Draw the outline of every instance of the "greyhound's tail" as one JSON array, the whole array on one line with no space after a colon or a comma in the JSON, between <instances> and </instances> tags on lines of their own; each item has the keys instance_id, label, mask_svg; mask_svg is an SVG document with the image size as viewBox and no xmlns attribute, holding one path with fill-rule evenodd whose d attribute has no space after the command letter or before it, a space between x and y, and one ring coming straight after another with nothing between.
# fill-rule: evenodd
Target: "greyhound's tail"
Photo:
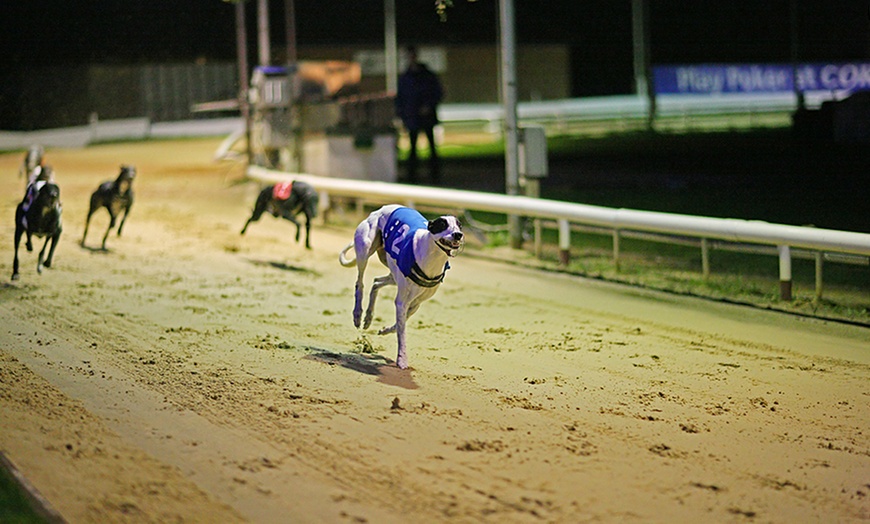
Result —
<instances>
[{"instance_id":1,"label":"greyhound's tail","mask_svg":"<svg viewBox=\"0 0 870 524\"><path fill-rule=\"evenodd\" d=\"M346 258L346 253L354 247L354 243L349 243L339 254L339 261L342 266L347 267L352 267L356 262L355 258L351 259Z\"/></svg>"}]
</instances>

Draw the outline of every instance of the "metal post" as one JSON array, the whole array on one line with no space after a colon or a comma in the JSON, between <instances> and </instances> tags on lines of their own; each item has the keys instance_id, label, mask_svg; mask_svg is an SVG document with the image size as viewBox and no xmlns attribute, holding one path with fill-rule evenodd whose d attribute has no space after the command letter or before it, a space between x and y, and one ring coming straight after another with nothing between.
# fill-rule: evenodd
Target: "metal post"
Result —
<instances>
[{"instance_id":1,"label":"metal post","mask_svg":"<svg viewBox=\"0 0 870 524\"><path fill-rule=\"evenodd\" d=\"M264 66L270 65L271 50L270 45L269 19L268 8L268 0L258 0L257 7L258 41L258 49L259 65Z\"/></svg>"},{"instance_id":2,"label":"metal post","mask_svg":"<svg viewBox=\"0 0 870 524\"><path fill-rule=\"evenodd\" d=\"M286 61L288 65L295 65L298 59L297 50L296 25L295 20L295 4L294 0L284 0L285 8L285 31L287 47L287 57Z\"/></svg>"},{"instance_id":3,"label":"metal post","mask_svg":"<svg viewBox=\"0 0 870 524\"><path fill-rule=\"evenodd\" d=\"M790 247L786 245L778 246L779 260L780 292L780 299L784 301L792 301L792 269L790 251Z\"/></svg>"},{"instance_id":4,"label":"metal post","mask_svg":"<svg viewBox=\"0 0 870 524\"><path fill-rule=\"evenodd\" d=\"M648 0L632 0L632 17L633 61L636 92L639 97L648 99L647 128L652 131L656 112L656 102L650 66L649 50L650 38L648 18Z\"/></svg>"},{"instance_id":5,"label":"metal post","mask_svg":"<svg viewBox=\"0 0 870 524\"><path fill-rule=\"evenodd\" d=\"M249 165L252 160L251 127L252 127L250 106L248 98L249 86L247 50L247 38L245 14L245 1L239 1L235 3L238 74L239 74L239 103L242 117L245 123L246 143L246 153Z\"/></svg>"},{"instance_id":6,"label":"metal post","mask_svg":"<svg viewBox=\"0 0 870 524\"><path fill-rule=\"evenodd\" d=\"M517 119L517 92L516 51L514 21L514 7L513 0L500 0L501 60L503 103L505 115L504 122L506 174L506 189L508 195L519 195L519 155L518 150L519 144ZM522 248L522 241L520 219L519 215L510 215L508 218L511 246L516 249Z\"/></svg>"},{"instance_id":7,"label":"metal post","mask_svg":"<svg viewBox=\"0 0 870 524\"><path fill-rule=\"evenodd\" d=\"M702 238L701 241L702 268L702 275L704 279L708 279L710 272L709 249L709 242L707 238Z\"/></svg>"},{"instance_id":8,"label":"metal post","mask_svg":"<svg viewBox=\"0 0 870 524\"><path fill-rule=\"evenodd\" d=\"M620 232L617 228L613 232L613 253L614 265L617 272L620 270Z\"/></svg>"},{"instance_id":9,"label":"metal post","mask_svg":"<svg viewBox=\"0 0 870 524\"><path fill-rule=\"evenodd\" d=\"M823 294L823 262L824 256L823 252L815 252L815 302L821 301Z\"/></svg>"},{"instance_id":10,"label":"metal post","mask_svg":"<svg viewBox=\"0 0 870 524\"><path fill-rule=\"evenodd\" d=\"M799 55L800 44L799 17L797 2L796 0L791 0L789 9L790 21L790 58L792 63L793 81L793 87L796 97L797 105L797 109L801 110L805 109L805 99L803 91L798 81Z\"/></svg>"},{"instance_id":11,"label":"metal post","mask_svg":"<svg viewBox=\"0 0 870 524\"><path fill-rule=\"evenodd\" d=\"M292 76L298 74L297 65L298 59L295 16L295 0L284 0L285 13L285 31L287 50L286 64L290 75L290 105L289 109L292 141L292 156L295 164L290 168L299 171L304 171L303 146L303 112L299 101L297 97L298 93Z\"/></svg>"},{"instance_id":12,"label":"metal post","mask_svg":"<svg viewBox=\"0 0 870 524\"><path fill-rule=\"evenodd\" d=\"M398 80L398 52L397 41L395 0L384 0L385 24L385 72L386 90L390 93L396 93Z\"/></svg>"},{"instance_id":13,"label":"metal post","mask_svg":"<svg viewBox=\"0 0 870 524\"><path fill-rule=\"evenodd\" d=\"M318 209L320 210L320 214L322 218L322 224L326 225L329 221L332 207L330 200L330 196L328 192L324 191L320 191L319 196Z\"/></svg>"},{"instance_id":14,"label":"metal post","mask_svg":"<svg viewBox=\"0 0 870 524\"><path fill-rule=\"evenodd\" d=\"M536 178L524 178L525 195L531 198L540 198L540 181ZM536 258L540 258L542 249L541 226L541 221L538 217L533 219L534 237L534 253Z\"/></svg>"}]
</instances>

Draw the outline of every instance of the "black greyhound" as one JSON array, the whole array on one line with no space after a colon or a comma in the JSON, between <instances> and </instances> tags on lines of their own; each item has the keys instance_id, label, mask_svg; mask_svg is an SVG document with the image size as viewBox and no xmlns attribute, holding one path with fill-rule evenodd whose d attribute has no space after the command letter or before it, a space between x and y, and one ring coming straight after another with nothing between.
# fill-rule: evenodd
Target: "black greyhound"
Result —
<instances>
[{"instance_id":1,"label":"black greyhound","mask_svg":"<svg viewBox=\"0 0 870 524\"><path fill-rule=\"evenodd\" d=\"M133 196L132 184L136 174L136 167L128 165L122 165L117 180L103 182L92 195L83 236L80 244L84 248L91 216L99 209L105 207L110 215L110 222L102 240L101 249L105 251L106 241L110 232L115 225L117 218L123 210L123 217L118 228L118 236L120 236L133 202Z\"/></svg>"},{"instance_id":2,"label":"black greyhound","mask_svg":"<svg viewBox=\"0 0 870 524\"><path fill-rule=\"evenodd\" d=\"M248 225L252 222L258 221L264 212L268 212L277 218L284 218L296 225L296 242L300 241L300 223L296 220L296 216L301 213L305 215L305 228L306 232L305 245L306 249L311 249L309 238L311 222L317 215L318 209L319 196L312 186L304 182L295 181L293 182L281 183L266 187L259 194L252 214L241 231L242 236L246 232Z\"/></svg>"},{"instance_id":3,"label":"black greyhound","mask_svg":"<svg viewBox=\"0 0 870 524\"><path fill-rule=\"evenodd\" d=\"M59 187L55 183L47 182L38 189L37 195L25 211L25 201L17 205L14 240L14 255L12 280L19 280L19 262L18 253L21 236L26 233L26 245L27 251L33 251L32 236L45 237L45 243L39 254L37 269L41 275L43 267L51 267L53 256L57 243L62 231L60 193ZM44 256L50 240L51 244L48 254L43 265Z\"/></svg>"}]
</instances>

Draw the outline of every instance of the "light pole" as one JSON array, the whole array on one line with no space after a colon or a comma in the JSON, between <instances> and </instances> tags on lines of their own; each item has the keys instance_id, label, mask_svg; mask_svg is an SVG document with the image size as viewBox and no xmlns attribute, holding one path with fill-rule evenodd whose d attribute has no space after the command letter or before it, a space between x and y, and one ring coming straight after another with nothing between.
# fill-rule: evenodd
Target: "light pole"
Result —
<instances>
[{"instance_id":1,"label":"light pole","mask_svg":"<svg viewBox=\"0 0 870 524\"><path fill-rule=\"evenodd\" d=\"M508 195L519 195L519 136L517 112L517 83L516 50L514 24L514 7L513 0L500 0L501 66L502 89L503 103L505 115L504 121L506 182L506 190ZM509 215L508 220L511 246L516 249L522 248L522 234L520 226L520 217L516 215Z\"/></svg>"}]
</instances>

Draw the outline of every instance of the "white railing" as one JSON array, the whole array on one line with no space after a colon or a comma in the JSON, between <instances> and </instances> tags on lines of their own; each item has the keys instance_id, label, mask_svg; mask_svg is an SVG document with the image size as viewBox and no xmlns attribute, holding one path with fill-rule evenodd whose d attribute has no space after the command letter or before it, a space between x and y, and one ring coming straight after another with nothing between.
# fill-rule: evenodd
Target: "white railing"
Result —
<instances>
[{"instance_id":1,"label":"white railing","mask_svg":"<svg viewBox=\"0 0 870 524\"><path fill-rule=\"evenodd\" d=\"M48 147L83 147L102 140L132 140L159 137L227 135L244 126L241 117L152 123L145 117L115 120L95 120L89 124L65 128L28 131L0 131L0 151L25 149L34 143ZM576 98L517 103L518 118L524 122L557 122L621 120L645 118L649 101L635 95L615 95L611 96ZM743 94L714 96L664 95L657 97L657 117L664 117L718 114L751 114L767 112L789 112L797 106L794 94ZM446 124L469 122L483 122L490 131L497 132L504 114L504 108L498 103L456 103L439 105L439 119ZM826 99L833 98L836 94L807 97L807 107L816 108Z\"/></svg>"},{"instance_id":2,"label":"white railing","mask_svg":"<svg viewBox=\"0 0 870 524\"><path fill-rule=\"evenodd\" d=\"M562 99L530 102L519 102L517 108L518 118L522 121L554 121L640 119L647 117L648 99L634 95L613 95L609 96ZM797 107L797 100L794 93L742 94L712 96L706 95L660 95L656 97L656 117L664 117L721 114L747 114L769 112L793 112ZM480 121L494 124L503 120L504 108L498 103L458 103L441 105L438 110L439 120L444 123L469 122ZM837 98L836 93L814 94L804 100L808 108L817 109L824 101Z\"/></svg>"},{"instance_id":3,"label":"white railing","mask_svg":"<svg viewBox=\"0 0 870 524\"><path fill-rule=\"evenodd\" d=\"M870 256L870 234L777 224L739 219L727 219L613 208L519 196L377 182L324 177L275 171L256 166L248 166L247 176L260 182L273 183L290 180L303 180L325 194L386 203L422 204L466 210L480 210L541 219L555 219L559 224L559 244L565 262L570 244L570 224L574 223L608 228L614 232L614 251L618 258L619 231L639 231L698 238L701 242L704 267L708 268L707 239L713 239L731 242L769 245L778 247L780 267L781 295L789 300L791 296L791 259L790 248L802 248L818 252L816 291L818 297L821 292L821 261L823 253L828 252Z\"/></svg>"}]
</instances>

